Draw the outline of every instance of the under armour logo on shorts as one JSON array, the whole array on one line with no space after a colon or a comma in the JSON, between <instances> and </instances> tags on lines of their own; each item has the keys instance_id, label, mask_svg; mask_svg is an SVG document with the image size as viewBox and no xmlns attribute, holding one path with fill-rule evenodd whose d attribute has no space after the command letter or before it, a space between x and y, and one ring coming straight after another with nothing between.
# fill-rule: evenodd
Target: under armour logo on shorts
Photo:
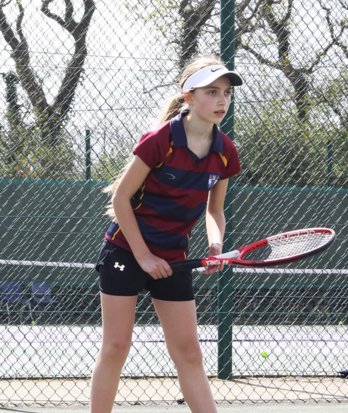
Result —
<instances>
[{"instance_id":1,"label":"under armour logo on shorts","mask_svg":"<svg viewBox=\"0 0 348 413\"><path fill-rule=\"evenodd\" d=\"M125 265L121 265L117 262L115 262L114 267L115 269L119 269L120 271L124 271L125 267Z\"/></svg>"}]
</instances>

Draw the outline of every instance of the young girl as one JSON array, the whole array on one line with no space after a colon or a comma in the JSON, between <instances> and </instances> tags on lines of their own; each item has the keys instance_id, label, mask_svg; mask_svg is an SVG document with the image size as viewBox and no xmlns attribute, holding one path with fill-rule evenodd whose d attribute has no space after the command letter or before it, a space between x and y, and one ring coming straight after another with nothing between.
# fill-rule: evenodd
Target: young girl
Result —
<instances>
[{"instance_id":1,"label":"young girl","mask_svg":"<svg viewBox=\"0 0 348 413\"><path fill-rule=\"evenodd\" d=\"M193 413L216 413L216 408L202 362L202 355L197 335L197 322L191 271L172 271L170 263L186 259L188 253L190 232L201 215L205 210L208 245L208 255L221 254L225 228L224 201L229 178L240 171L239 159L234 144L217 126L223 119L230 105L233 86L240 86L243 82L239 74L228 70L219 59L211 58L199 58L190 63L183 72L180 82L180 94L171 102L158 128L145 133L133 150L134 156L112 191L112 209L113 221L108 230L97 263L100 279L103 335L101 348L95 366L92 379L90 413L111 413L121 374L130 347L138 293L144 289L149 291L156 312L164 332L167 348L176 367L182 394ZM211 274L218 267L210 267L205 272Z\"/></svg>"}]
</instances>

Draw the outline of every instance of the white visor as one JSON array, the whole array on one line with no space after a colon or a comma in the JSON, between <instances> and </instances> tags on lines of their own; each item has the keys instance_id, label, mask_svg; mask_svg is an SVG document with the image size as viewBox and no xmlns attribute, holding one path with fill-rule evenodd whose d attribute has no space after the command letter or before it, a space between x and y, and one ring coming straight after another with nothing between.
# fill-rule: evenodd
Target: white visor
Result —
<instances>
[{"instance_id":1,"label":"white visor","mask_svg":"<svg viewBox=\"0 0 348 413\"><path fill-rule=\"evenodd\" d=\"M185 82L182 88L182 92L187 92L194 89L204 87L209 85L219 78L226 75L230 78L232 86L239 86L243 84L243 80L241 76L237 72L228 70L225 66L219 65L213 65L202 68L190 76Z\"/></svg>"}]
</instances>

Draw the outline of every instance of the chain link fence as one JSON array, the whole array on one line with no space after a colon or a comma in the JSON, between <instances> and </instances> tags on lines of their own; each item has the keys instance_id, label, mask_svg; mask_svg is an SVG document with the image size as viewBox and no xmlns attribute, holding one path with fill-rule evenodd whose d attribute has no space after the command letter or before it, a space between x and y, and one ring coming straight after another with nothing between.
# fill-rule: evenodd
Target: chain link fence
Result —
<instances>
[{"instance_id":1,"label":"chain link fence","mask_svg":"<svg viewBox=\"0 0 348 413\"><path fill-rule=\"evenodd\" d=\"M217 402L320 401L347 401L348 338L347 228L348 204L348 68L348 9L344 0L282 0L198 1L124 0L115 2L87 0L72 1L0 1L1 76L0 81L0 197L1 225L0 250L0 402L3 406L88 403L88 383L101 336L99 292L93 266L108 220L104 213L107 200L101 189L116 176L141 134L152 125L164 103L175 93L178 74L186 61L196 54L220 54L220 45L227 45L221 53L241 71L246 84L235 92L234 113L224 127L233 129L243 165L242 174L231 183L226 203L227 249L276 232L310 226L329 226L337 231L337 240L328 252L292 266L264 270L233 268L208 278L199 275L195 277L200 339L213 392ZM133 345L123 373L118 403L174 403L182 398L150 298L145 294L139 297ZM204 228L199 224L193 235L192 256L205 249ZM223 27L235 15L234 37ZM228 55L229 44L234 55Z\"/></svg>"}]
</instances>

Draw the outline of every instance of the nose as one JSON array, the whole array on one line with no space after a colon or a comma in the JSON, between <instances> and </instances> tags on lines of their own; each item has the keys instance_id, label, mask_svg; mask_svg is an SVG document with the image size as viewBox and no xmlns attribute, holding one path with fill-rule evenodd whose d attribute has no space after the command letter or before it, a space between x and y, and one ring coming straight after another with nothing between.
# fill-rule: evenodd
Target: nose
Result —
<instances>
[{"instance_id":1,"label":"nose","mask_svg":"<svg viewBox=\"0 0 348 413\"><path fill-rule=\"evenodd\" d=\"M220 97L219 102L218 102L220 106L222 106L226 105L228 101L228 97L223 94Z\"/></svg>"}]
</instances>

